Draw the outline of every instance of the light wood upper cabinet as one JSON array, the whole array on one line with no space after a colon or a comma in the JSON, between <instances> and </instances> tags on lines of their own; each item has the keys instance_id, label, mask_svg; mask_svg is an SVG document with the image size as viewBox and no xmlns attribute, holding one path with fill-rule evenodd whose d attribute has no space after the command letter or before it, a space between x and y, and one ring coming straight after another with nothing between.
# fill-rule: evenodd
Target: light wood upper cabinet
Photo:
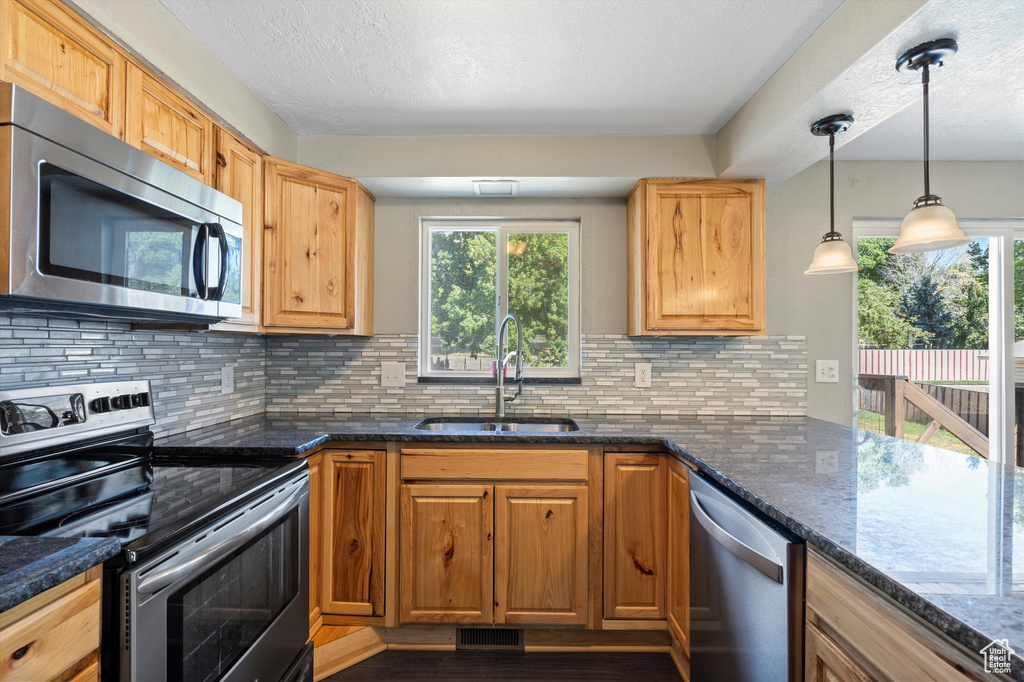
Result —
<instances>
[{"instance_id":1,"label":"light wood upper cabinet","mask_svg":"<svg viewBox=\"0 0 1024 682\"><path fill-rule=\"evenodd\" d=\"M666 563L666 531L664 521L666 517L666 464L664 455L656 454L605 453L605 488L604 553L605 573L604 596L604 614L607 619L665 619Z\"/></svg>"},{"instance_id":2,"label":"light wood upper cabinet","mask_svg":"<svg viewBox=\"0 0 1024 682\"><path fill-rule=\"evenodd\" d=\"M690 609L689 536L689 469L677 460L668 459L668 497L667 540L668 554L667 577L667 618L670 630L673 636L680 644L684 653L689 656Z\"/></svg>"},{"instance_id":3,"label":"light wood upper cabinet","mask_svg":"<svg viewBox=\"0 0 1024 682\"><path fill-rule=\"evenodd\" d=\"M407 484L402 486L400 546L401 576L401 622L444 623L453 622L492 623L494 614L492 548L493 530L493 487L486 485L453 485Z\"/></svg>"},{"instance_id":4,"label":"light wood upper cabinet","mask_svg":"<svg viewBox=\"0 0 1024 682\"><path fill-rule=\"evenodd\" d=\"M119 138L123 137L125 117L125 81L126 59L102 35L60 4L38 0L0 0L0 41L2 45L2 61L0 65L0 80L16 84L51 102Z\"/></svg>"},{"instance_id":5,"label":"light wood upper cabinet","mask_svg":"<svg viewBox=\"0 0 1024 682\"><path fill-rule=\"evenodd\" d=\"M159 80L133 64L128 64L125 141L207 184L213 185L214 145L214 124L200 109Z\"/></svg>"},{"instance_id":6,"label":"light wood upper cabinet","mask_svg":"<svg viewBox=\"0 0 1024 682\"><path fill-rule=\"evenodd\" d=\"M585 624L587 618L588 554L587 486L499 486L495 486L495 623Z\"/></svg>"},{"instance_id":7,"label":"light wood upper cabinet","mask_svg":"<svg viewBox=\"0 0 1024 682\"><path fill-rule=\"evenodd\" d=\"M765 330L765 275L764 180L641 180L627 199L627 326L629 335L729 335L762 334Z\"/></svg>"},{"instance_id":8,"label":"light wood upper cabinet","mask_svg":"<svg viewBox=\"0 0 1024 682\"><path fill-rule=\"evenodd\" d=\"M263 322L268 332L329 333L371 335L373 311L373 198L357 181L278 159L267 158L265 164L265 207L263 296Z\"/></svg>"},{"instance_id":9,"label":"light wood upper cabinet","mask_svg":"<svg viewBox=\"0 0 1024 682\"><path fill-rule=\"evenodd\" d=\"M261 263L263 214L263 180L262 155L222 128L216 127L216 137L215 188L240 202L243 208L242 226L243 232L241 316L213 326L212 329L220 331L258 331L260 322L261 283L262 267Z\"/></svg>"},{"instance_id":10,"label":"light wood upper cabinet","mask_svg":"<svg viewBox=\"0 0 1024 682\"><path fill-rule=\"evenodd\" d=\"M323 502L324 498L322 468L322 453L318 453L306 458L309 469L309 625L312 630L322 614L323 548L325 538L323 522Z\"/></svg>"},{"instance_id":11,"label":"light wood upper cabinet","mask_svg":"<svg viewBox=\"0 0 1024 682\"><path fill-rule=\"evenodd\" d=\"M325 501L324 531L326 535L323 566L323 612L331 615L383 616L384 607L385 451L325 450L323 454Z\"/></svg>"}]
</instances>

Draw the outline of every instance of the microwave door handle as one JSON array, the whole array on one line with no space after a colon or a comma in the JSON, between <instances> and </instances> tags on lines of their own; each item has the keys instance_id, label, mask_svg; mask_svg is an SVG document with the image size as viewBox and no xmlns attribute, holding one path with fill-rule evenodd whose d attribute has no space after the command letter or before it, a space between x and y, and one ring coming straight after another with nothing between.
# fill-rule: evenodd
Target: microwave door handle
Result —
<instances>
[{"instance_id":1,"label":"microwave door handle","mask_svg":"<svg viewBox=\"0 0 1024 682\"><path fill-rule=\"evenodd\" d=\"M293 492L282 502L278 504L269 512L240 532L205 550L200 553L155 574L142 579L137 586L137 592L142 595L154 593L166 586L199 569L208 567L222 557L250 541L286 515L308 488L304 486Z\"/></svg>"},{"instance_id":2,"label":"microwave door handle","mask_svg":"<svg viewBox=\"0 0 1024 682\"><path fill-rule=\"evenodd\" d=\"M228 264L228 243L225 231L221 225L214 223L209 226L210 228L211 240L215 232L218 239L220 250L220 257L218 281L216 289L210 293L210 299L220 301L225 294Z\"/></svg>"},{"instance_id":3,"label":"microwave door handle","mask_svg":"<svg viewBox=\"0 0 1024 682\"><path fill-rule=\"evenodd\" d=\"M198 295L200 299L206 300L209 294L206 277L206 262L208 255L208 244L209 226L206 224L201 224L194 245L192 261L193 276L195 280Z\"/></svg>"}]
</instances>

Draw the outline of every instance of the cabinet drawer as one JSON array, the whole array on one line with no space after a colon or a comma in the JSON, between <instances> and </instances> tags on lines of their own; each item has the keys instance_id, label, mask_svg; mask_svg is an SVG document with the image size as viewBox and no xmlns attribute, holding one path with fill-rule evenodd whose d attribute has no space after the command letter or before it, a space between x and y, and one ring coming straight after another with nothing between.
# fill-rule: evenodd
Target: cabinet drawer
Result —
<instances>
[{"instance_id":1,"label":"cabinet drawer","mask_svg":"<svg viewBox=\"0 0 1024 682\"><path fill-rule=\"evenodd\" d=\"M96 580L70 593L45 607L22 618L0 631L0 679L11 682L25 680L48 680L58 675L96 649L100 643L100 582Z\"/></svg>"},{"instance_id":2,"label":"cabinet drawer","mask_svg":"<svg viewBox=\"0 0 1024 682\"><path fill-rule=\"evenodd\" d=\"M485 480L489 481L510 480L587 481L587 450L537 449L510 449L492 450L482 449L402 448L401 469L403 479L422 480Z\"/></svg>"}]
</instances>

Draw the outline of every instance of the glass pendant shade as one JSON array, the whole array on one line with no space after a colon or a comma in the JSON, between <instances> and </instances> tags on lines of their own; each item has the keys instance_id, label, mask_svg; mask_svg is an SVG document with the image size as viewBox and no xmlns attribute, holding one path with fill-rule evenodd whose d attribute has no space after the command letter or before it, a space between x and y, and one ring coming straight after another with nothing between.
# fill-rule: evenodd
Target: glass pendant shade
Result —
<instances>
[{"instance_id":1,"label":"glass pendant shade","mask_svg":"<svg viewBox=\"0 0 1024 682\"><path fill-rule=\"evenodd\" d=\"M859 271L860 267L853 256L851 247L846 243L838 233L833 233L834 237L826 236L815 250L811 264L804 274L812 275L823 274L834 274Z\"/></svg>"},{"instance_id":2,"label":"glass pendant shade","mask_svg":"<svg viewBox=\"0 0 1024 682\"><path fill-rule=\"evenodd\" d=\"M898 238L895 244L888 252L897 254L918 253L953 248L971 243L971 239L958 227L954 213L940 202L935 201L916 206L903 220Z\"/></svg>"}]
</instances>

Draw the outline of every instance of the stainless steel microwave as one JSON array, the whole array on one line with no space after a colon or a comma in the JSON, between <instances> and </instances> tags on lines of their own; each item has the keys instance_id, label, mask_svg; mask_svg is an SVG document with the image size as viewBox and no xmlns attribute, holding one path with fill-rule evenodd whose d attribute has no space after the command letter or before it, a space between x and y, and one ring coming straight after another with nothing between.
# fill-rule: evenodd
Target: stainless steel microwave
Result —
<instances>
[{"instance_id":1,"label":"stainless steel microwave","mask_svg":"<svg viewBox=\"0 0 1024 682\"><path fill-rule=\"evenodd\" d=\"M0 84L0 310L11 312L41 312L142 321L210 322L241 315L242 262L242 204L15 85Z\"/></svg>"}]
</instances>

